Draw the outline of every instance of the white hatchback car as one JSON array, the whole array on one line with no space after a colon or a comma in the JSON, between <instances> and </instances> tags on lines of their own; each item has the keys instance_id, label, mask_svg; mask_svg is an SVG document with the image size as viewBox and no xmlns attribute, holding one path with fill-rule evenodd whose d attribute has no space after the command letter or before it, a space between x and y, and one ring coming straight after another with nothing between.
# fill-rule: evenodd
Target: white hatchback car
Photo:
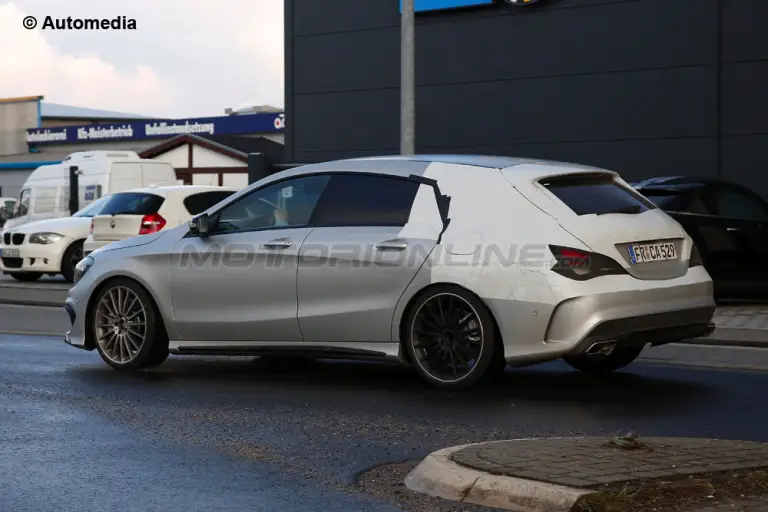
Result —
<instances>
[{"instance_id":1,"label":"white hatchback car","mask_svg":"<svg viewBox=\"0 0 768 512\"><path fill-rule=\"evenodd\" d=\"M185 355L260 355L274 353L313 354L320 357L391 359L412 364L427 381L442 387L465 387L510 365L523 366L562 358L578 370L593 373L611 372L629 365L647 345L659 345L710 334L715 306L711 281L691 239L677 222L633 189L614 172L568 164L499 157L457 155L420 155L404 157L365 158L308 165L270 175L198 216L188 224L107 246L78 263L76 282L64 306L73 325L64 341L76 347L98 351L106 363L119 370L135 370L160 365L170 353Z\"/></svg>"},{"instance_id":2,"label":"white hatchback car","mask_svg":"<svg viewBox=\"0 0 768 512\"><path fill-rule=\"evenodd\" d=\"M84 244L84 254L88 255L97 249L113 242L140 235L150 234L188 222L193 216L203 212L236 192L235 188L215 186L199 186L178 185L170 186L141 188L114 194L99 213L92 220L89 235Z\"/></svg>"},{"instance_id":3,"label":"white hatchback car","mask_svg":"<svg viewBox=\"0 0 768 512\"><path fill-rule=\"evenodd\" d=\"M45 274L54 275L61 274L69 282L73 281L75 266L83 257L83 243L88 235L92 217L98 213L110 196L105 196L93 202L70 217L66 217L42 220L26 223L3 232L0 238L0 270L20 281L35 281Z\"/></svg>"}]
</instances>

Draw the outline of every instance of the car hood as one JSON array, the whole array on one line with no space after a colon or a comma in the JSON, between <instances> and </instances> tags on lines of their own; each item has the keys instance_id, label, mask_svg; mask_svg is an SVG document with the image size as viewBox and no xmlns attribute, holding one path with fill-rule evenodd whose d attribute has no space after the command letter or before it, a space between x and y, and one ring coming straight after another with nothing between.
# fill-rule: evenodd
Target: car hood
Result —
<instances>
[{"instance_id":1,"label":"car hood","mask_svg":"<svg viewBox=\"0 0 768 512\"><path fill-rule=\"evenodd\" d=\"M94 250L90 255L95 255L106 252L116 250L140 246L149 244L157 240L168 232L166 231L161 231L153 234L139 235L119 241L113 242Z\"/></svg>"},{"instance_id":2,"label":"car hood","mask_svg":"<svg viewBox=\"0 0 768 512\"><path fill-rule=\"evenodd\" d=\"M12 218L7 220L4 226L2 231L7 231L14 228L15 226L24 225L24 221L25 220L16 218L16 219Z\"/></svg>"},{"instance_id":3,"label":"car hood","mask_svg":"<svg viewBox=\"0 0 768 512\"><path fill-rule=\"evenodd\" d=\"M83 238L87 237L90 226L91 219L87 217L62 217L64 218L48 219L25 223L17 227L6 228L5 231L12 231L18 233L24 233L28 234L46 232L53 232L68 236L73 236Z\"/></svg>"}]
</instances>

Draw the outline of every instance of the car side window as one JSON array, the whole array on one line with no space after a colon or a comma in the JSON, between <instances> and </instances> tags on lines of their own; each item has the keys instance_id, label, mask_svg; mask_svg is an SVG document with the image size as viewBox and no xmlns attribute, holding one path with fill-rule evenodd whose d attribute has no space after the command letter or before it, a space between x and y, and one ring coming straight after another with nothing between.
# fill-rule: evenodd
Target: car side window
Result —
<instances>
[{"instance_id":1,"label":"car side window","mask_svg":"<svg viewBox=\"0 0 768 512\"><path fill-rule=\"evenodd\" d=\"M190 195L184 198L183 203L188 212L193 216L202 213L228 197L234 193L234 191L210 191Z\"/></svg>"},{"instance_id":2,"label":"car side window","mask_svg":"<svg viewBox=\"0 0 768 512\"><path fill-rule=\"evenodd\" d=\"M404 226L408 221L413 203L420 184L411 180L395 177L349 173L334 175L326 188L312 221L314 226Z\"/></svg>"},{"instance_id":3,"label":"car side window","mask_svg":"<svg viewBox=\"0 0 768 512\"><path fill-rule=\"evenodd\" d=\"M719 190L715 197L719 215L725 217L751 219L768 219L768 209L761 201L749 194L730 188Z\"/></svg>"},{"instance_id":4,"label":"car side window","mask_svg":"<svg viewBox=\"0 0 768 512\"><path fill-rule=\"evenodd\" d=\"M225 207L215 215L216 224L213 233L222 233L283 227L302 227L307 226L320 197L330 178L327 174L301 177L278 182L255 191Z\"/></svg>"},{"instance_id":5,"label":"car side window","mask_svg":"<svg viewBox=\"0 0 768 512\"><path fill-rule=\"evenodd\" d=\"M30 189L23 189L20 194L19 200L16 206L16 211L15 216L18 217L24 216L28 214L30 201L31 191Z\"/></svg>"}]
</instances>

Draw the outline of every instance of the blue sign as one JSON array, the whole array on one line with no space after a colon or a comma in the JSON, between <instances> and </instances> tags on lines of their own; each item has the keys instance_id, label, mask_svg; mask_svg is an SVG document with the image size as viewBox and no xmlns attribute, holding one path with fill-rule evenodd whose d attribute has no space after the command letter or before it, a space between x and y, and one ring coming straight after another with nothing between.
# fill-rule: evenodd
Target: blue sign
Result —
<instances>
[{"instance_id":1,"label":"blue sign","mask_svg":"<svg viewBox=\"0 0 768 512\"><path fill-rule=\"evenodd\" d=\"M421 12L437 11L470 7L491 5L497 3L497 0L414 0L414 12ZM502 0L507 4L518 7L532 5L537 3L541 0ZM402 14L402 0L400 0L400 11Z\"/></svg>"},{"instance_id":2,"label":"blue sign","mask_svg":"<svg viewBox=\"0 0 768 512\"><path fill-rule=\"evenodd\" d=\"M414 8L415 12L435 11L484 5L490 5L496 2L493 0L414 0ZM402 12L402 0L400 0L400 12Z\"/></svg>"},{"instance_id":3,"label":"blue sign","mask_svg":"<svg viewBox=\"0 0 768 512\"><path fill-rule=\"evenodd\" d=\"M283 132L285 125L285 113L262 113L255 114L172 120L154 120L132 121L120 123L27 129L26 140L29 145L74 143L168 138L180 135L190 134L205 135L224 135L253 134Z\"/></svg>"}]
</instances>

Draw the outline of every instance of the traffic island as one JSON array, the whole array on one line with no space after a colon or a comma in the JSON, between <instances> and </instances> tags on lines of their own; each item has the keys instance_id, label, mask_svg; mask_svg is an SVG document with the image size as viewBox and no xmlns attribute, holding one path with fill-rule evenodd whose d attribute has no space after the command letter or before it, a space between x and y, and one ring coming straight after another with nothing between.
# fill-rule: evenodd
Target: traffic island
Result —
<instances>
[{"instance_id":1,"label":"traffic island","mask_svg":"<svg viewBox=\"0 0 768 512\"><path fill-rule=\"evenodd\" d=\"M756 510L768 510L768 444L734 441L688 438L638 438L635 434L617 437L546 438L490 442L448 448L432 453L406 476L405 485L409 490L449 500L501 509L525 512L622 512L640 511L689 512L750 502L758 504Z\"/></svg>"}]
</instances>

